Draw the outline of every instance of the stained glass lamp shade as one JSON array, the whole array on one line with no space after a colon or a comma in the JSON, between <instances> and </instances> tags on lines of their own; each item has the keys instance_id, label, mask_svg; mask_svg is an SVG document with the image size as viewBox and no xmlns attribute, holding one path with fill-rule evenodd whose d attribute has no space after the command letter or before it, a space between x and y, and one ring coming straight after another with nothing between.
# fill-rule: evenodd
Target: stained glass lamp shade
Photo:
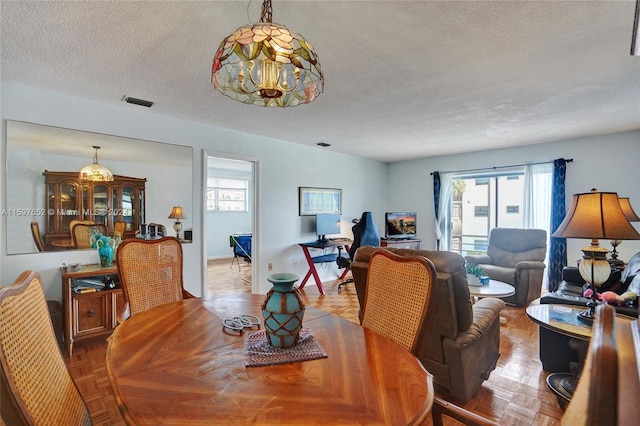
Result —
<instances>
[{"instance_id":1,"label":"stained glass lamp shade","mask_svg":"<svg viewBox=\"0 0 640 426\"><path fill-rule=\"evenodd\" d=\"M273 23L271 17L271 0L264 0L260 22L240 27L222 41L215 55L212 68L212 83L217 90L231 98L247 104L262 106L290 107L313 102L324 89L324 79L320 63L312 45L299 34L282 25Z\"/></svg>"},{"instance_id":2,"label":"stained glass lamp shade","mask_svg":"<svg viewBox=\"0 0 640 426\"><path fill-rule=\"evenodd\" d=\"M79 175L79 179L83 181L94 182L110 182L114 180L114 177L111 171L106 167L98 163L98 150L101 148L98 146L93 146L95 153L93 163L85 166L80 170Z\"/></svg>"}]
</instances>

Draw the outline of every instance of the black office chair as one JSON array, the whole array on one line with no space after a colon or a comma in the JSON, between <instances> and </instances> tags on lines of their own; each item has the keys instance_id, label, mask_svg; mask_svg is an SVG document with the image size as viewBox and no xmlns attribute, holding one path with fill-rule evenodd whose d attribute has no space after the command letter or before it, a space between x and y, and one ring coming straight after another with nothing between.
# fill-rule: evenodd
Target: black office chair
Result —
<instances>
[{"instance_id":1,"label":"black office chair","mask_svg":"<svg viewBox=\"0 0 640 426\"><path fill-rule=\"evenodd\" d=\"M352 261L355 255L356 250L361 246L365 245L369 245L377 247L380 246L380 234L374 220L371 212L363 212L361 219L352 227L353 237L353 243L350 247L349 252L349 259L340 255L341 247L338 248L339 252L336 261L339 268L345 268L349 269ZM352 277L338 284L338 293L341 293L341 287L354 281Z\"/></svg>"}]
</instances>

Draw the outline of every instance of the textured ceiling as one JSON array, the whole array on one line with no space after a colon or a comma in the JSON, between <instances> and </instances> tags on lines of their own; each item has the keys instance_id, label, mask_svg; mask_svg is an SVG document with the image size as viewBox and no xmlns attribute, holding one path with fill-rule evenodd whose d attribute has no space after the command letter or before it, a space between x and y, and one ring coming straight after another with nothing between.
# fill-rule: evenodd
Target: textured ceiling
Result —
<instances>
[{"instance_id":1,"label":"textured ceiling","mask_svg":"<svg viewBox=\"0 0 640 426\"><path fill-rule=\"evenodd\" d=\"M153 112L311 146L323 141L332 145L329 150L387 161L490 149L640 129L640 58L629 55L635 1L273 1L273 20L303 34L315 47L325 72L325 91L311 104L285 109L255 107L235 102L216 91L210 83L211 61L220 41L239 26L259 19L260 1L235 1L56 2L1 1L1 80L141 109L121 102L125 95L154 101Z\"/></svg>"}]
</instances>

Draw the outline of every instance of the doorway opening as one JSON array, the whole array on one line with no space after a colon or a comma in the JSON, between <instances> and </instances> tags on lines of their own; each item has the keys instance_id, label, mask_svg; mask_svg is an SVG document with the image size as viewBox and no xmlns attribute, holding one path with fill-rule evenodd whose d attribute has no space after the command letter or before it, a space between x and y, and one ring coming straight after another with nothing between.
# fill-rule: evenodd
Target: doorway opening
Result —
<instances>
[{"instance_id":1,"label":"doorway opening","mask_svg":"<svg viewBox=\"0 0 640 426\"><path fill-rule=\"evenodd\" d=\"M204 186L205 190L205 241L207 265L205 295L229 293L254 293L257 250L255 227L257 211L256 177L257 159L227 154L207 153L205 160Z\"/></svg>"}]
</instances>

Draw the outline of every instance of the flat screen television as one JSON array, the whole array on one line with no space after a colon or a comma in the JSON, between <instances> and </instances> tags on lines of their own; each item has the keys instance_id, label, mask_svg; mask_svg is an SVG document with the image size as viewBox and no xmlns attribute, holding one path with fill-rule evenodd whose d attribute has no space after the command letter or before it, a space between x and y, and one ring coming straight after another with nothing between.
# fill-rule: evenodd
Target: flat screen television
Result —
<instances>
[{"instance_id":1,"label":"flat screen television","mask_svg":"<svg viewBox=\"0 0 640 426\"><path fill-rule=\"evenodd\" d=\"M341 216L338 214L316 214L316 234L319 242L326 242L327 240L326 235L339 235L341 232L340 224L340 220Z\"/></svg>"},{"instance_id":2,"label":"flat screen television","mask_svg":"<svg viewBox=\"0 0 640 426\"><path fill-rule=\"evenodd\" d=\"M389 239L410 239L416 237L416 212L387 212L385 215L385 237Z\"/></svg>"}]
</instances>

